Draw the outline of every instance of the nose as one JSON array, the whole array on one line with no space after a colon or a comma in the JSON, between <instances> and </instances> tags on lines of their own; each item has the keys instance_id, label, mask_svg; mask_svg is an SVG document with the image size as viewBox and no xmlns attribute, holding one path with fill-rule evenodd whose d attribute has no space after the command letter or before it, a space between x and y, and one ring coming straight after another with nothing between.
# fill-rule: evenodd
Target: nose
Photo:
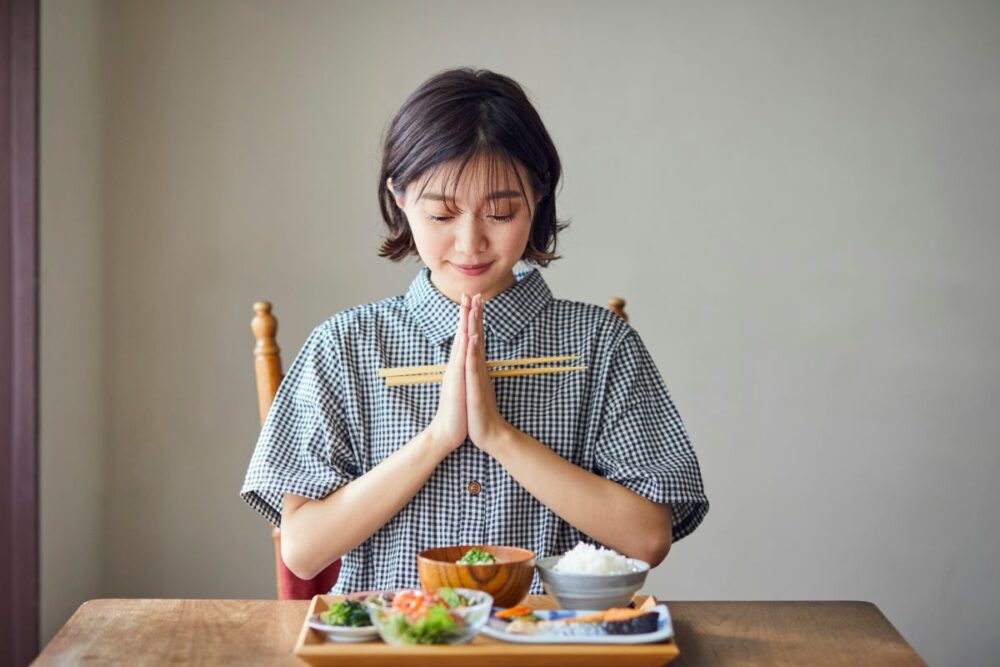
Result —
<instances>
[{"instance_id":1,"label":"nose","mask_svg":"<svg viewBox=\"0 0 1000 667\"><path fill-rule=\"evenodd\" d=\"M486 250L488 246L488 240L477 217L469 212L465 212L457 222L455 234L455 250L463 256L470 258Z\"/></svg>"}]
</instances>

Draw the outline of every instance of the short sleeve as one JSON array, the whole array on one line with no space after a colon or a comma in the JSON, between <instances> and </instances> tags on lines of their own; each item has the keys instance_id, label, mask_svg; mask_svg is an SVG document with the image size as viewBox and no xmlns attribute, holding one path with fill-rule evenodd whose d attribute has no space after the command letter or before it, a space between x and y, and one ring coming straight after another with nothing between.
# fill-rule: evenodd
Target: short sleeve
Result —
<instances>
[{"instance_id":1,"label":"short sleeve","mask_svg":"<svg viewBox=\"0 0 1000 667\"><path fill-rule=\"evenodd\" d=\"M313 499L324 498L359 475L346 424L343 395L344 375L339 349L327 323L313 330L289 370L278 390L252 456L240 494L247 503L260 512L273 524L280 525L283 494L290 493Z\"/></svg>"},{"instance_id":2,"label":"short sleeve","mask_svg":"<svg viewBox=\"0 0 1000 667\"><path fill-rule=\"evenodd\" d=\"M709 504L704 491L698 461L680 417L653 361L637 333L630 329L612 356L601 417L602 426L595 450L595 464L598 473L655 502L671 504L673 513L672 540L676 541L693 532L707 514Z\"/></svg>"}]
</instances>

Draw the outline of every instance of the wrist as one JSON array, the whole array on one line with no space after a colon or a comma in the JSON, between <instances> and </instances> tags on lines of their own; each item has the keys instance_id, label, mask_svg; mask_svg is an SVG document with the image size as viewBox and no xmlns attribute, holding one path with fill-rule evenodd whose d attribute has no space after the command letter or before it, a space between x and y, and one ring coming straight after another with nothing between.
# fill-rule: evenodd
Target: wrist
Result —
<instances>
[{"instance_id":1,"label":"wrist","mask_svg":"<svg viewBox=\"0 0 1000 667\"><path fill-rule=\"evenodd\" d=\"M499 460L510 448L516 444L517 435L521 433L506 421L502 419L498 425L494 428L486 439L482 449L488 454L494 458Z\"/></svg>"},{"instance_id":2,"label":"wrist","mask_svg":"<svg viewBox=\"0 0 1000 667\"><path fill-rule=\"evenodd\" d=\"M441 437L435 427L433 422L418 435L422 442L422 447L438 460L442 460L462 442L455 443L451 440Z\"/></svg>"}]
</instances>

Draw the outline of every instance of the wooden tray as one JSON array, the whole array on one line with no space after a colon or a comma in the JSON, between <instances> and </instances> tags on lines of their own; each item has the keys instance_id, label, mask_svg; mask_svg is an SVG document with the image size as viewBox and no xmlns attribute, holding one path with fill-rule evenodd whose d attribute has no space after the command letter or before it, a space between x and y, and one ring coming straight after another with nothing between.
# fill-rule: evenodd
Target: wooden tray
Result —
<instances>
[{"instance_id":1,"label":"wooden tray","mask_svg":"<svg viewBox=\"0 0 1000 667\"><path fill-rule=\"evenodd\" d=\"M520 667L558 667L562 665L605 667L659 666L667 664L680 654L674 641L649 644L627 645L571 644L520 644L498 641L480 634L471 643L458 645L424 646L390 646L379 640L363 643L345 643L329 642L324 634L309 628L307 620L312 614L324 611L344 596L318 595L312 599L293 652L304 662L317 666L340 665L357 666L395 664L407 666L482 666L516 665ZM559 607L549 595L527 596L523 603L538 609L554 609ZM637 606L656 603L650 596L636 595L633 600Z\"/></svg>"}]
</instances>

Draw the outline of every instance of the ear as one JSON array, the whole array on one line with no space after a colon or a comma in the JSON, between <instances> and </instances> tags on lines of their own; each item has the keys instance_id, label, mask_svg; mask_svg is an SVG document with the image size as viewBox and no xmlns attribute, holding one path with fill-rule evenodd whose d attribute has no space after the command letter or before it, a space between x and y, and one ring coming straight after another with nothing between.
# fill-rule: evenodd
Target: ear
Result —
<instances>
[{"instance_id":1,"label":"ear","mask_svg":"<svg viewBox=\"0 0 1000 667\"><path fill-rule=\"evenodd\" d=\"M546 172L543 178L541 179L538 191L534 193L534 203L536 208L544 198L548 192L549 188L548 184L549 172Z\"/></svg>"},{"instance_id":2,"label":"ear","mask_svg":"<svg viewBox=\"0 0 1000 667\"><path fill-rule=\"evenodd\" d=\"M386 186L388 190L393 197L397 205L401 210L404 209L404 197L403 193L397 194L393 187L392 178L388 177L386 182Z\"/></svg>"}]
</instances>

